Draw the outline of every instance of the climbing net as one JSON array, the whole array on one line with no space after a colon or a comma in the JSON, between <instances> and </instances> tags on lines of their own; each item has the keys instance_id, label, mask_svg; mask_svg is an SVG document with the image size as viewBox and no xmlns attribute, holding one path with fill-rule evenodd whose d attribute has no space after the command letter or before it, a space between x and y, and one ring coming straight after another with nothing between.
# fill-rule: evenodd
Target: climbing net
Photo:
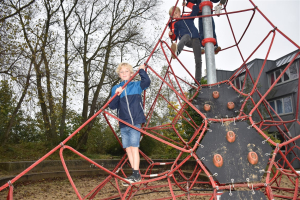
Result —
<instances>
[{"instance_id":1,"label":"climbing net","mask_svg":"<svg viewBox=\"0 0 300 200\"><path fill-rule=\"evenodd\" d=\"M295 104L294 119L286 120L280 115L276 113L276 107L265 99L276 90L276 86L286 75L292 67L296 68L299 76L299 58L300 51L296 51L288 60L285 68L275 75L271 81L271 86L263 94L258 88L262 76L267 70L266 63L277 32L298 49L300 47L270 22L251 0L251 8L238 11L227 11L229 0L222 10L221 16L226 18L231 25L229 15L245 12L253 13L246 28L240 38L236 38L232 25L230 27L235 43L223 49L220 53L236 47L243 61L238 69L226 80L213 84L192 84L175 72L169 42L163 39L163 35L168 31L168 24L164 29L152 52L160 48L168 64L163 76L158 74L154 68L148 64L151 57L145 62L147 72L153 74L158 78L160 86L147 113L147 121L140 130L120 119L107 108L113 97L93 116L56 147L28 168L4 185L0 187L0 191L9 186L8 199L13 199L13 183L53 153L59 151L62 163L71 185L79 199L131 199L141 191L160 192L163 188L168 191L169 196L158 197L162 199L175 199L180 197L195 198L204 197L208 199L217 199L217 195L224 199L272 199L276 198L293 199L299 199L299 175L293 166L299 166L299 147L296 143L300 135L291 136L291 129L300 131L299 114L299 89L300 81L298 77L298 86L295 90ZM140 131L143 137L150 137L178 151L178 156L174 160L166 162L155 162L140 150L140 155L147 161L148 167L142 173L142 181L130 184L125 188L119 183L127 181L123 177L127 177L125 168L130 166L126 152L113 170L109 170L65 144L78 132L97 116L103 116L121 146L123 146L111 121L116 120ZM63 155L65 148L70 150L109 175L84 196L78 191L66 164ZM259 14L273 27L253 52L245 60L239 46L255 14ZM258 75L251 71L252 64L246 64L254 53L268 40L271 41L265 58L261 64ZM174 116L162 124L158 124L155 115L162 113L161 107L168 108ZM115 196L108 196L101 191L107 184L115 190ZM283 139L279 142L266 133L273 128ZM176 58L181 67L194 81L194 77L181 60ZM193 168L186 172L184 166L188 162L193 162ZM143 95L144 103L147 98L147 90ZM198 17L216 16L212 14ZM159 170L155 170L160 166L165 166ZM136 76L137 71L130 80ZM166 96L165 90L169 91ZM284 182L285 177L288 182Z\"/></svg>"}]
</instances>

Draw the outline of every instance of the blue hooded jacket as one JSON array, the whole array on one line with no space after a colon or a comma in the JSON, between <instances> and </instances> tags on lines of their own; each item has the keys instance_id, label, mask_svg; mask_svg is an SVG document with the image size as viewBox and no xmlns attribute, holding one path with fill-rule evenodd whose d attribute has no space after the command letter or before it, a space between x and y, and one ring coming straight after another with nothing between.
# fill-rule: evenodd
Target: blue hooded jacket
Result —
<instances>
[{"instance_id":1,"label":"blue hooded jacket","mask_svg":"<svg viewBox=\"0 0 300 200\"><path fill-rule=\"evenodd\" d=\"M134 125L144 123L146 122L146 120L143 109L143 104L141 95L143 91L149 87L151 82L149 77L147 73L142 69L140 69L139 72L140 78L141 76L141 81L132 81L126 86L124 90L121 94L120 96L117 96L110 102L109 107L112 109L117 109L118 117L123 120L130 124ZM122 81L120 84L116 85L112 88L111 97L115 95L115 93L116 89L123 86L126 82L127 81ZM121 122L119 123L121 128L128 126Z\"/></svg>"},{"instance_id":2,"label":"blue hooded jacket","mask_svg":"<svg viewBox=\"0 0 300 200\"><path fill-rule=\"evenodd\" d=\"M172 21L169 25L172 31L174 27L174 33L176 37L172 37L171 36L172 40L177 40L178 37L179 39L180 40L183 35L188 34L192 37L190 38L200 38L200 36L197 29L194 24L194 18L190 18L192 19L181 19L177 21ZM192 11L189 15L182 16L182 18L188 17L197 16L197 15L199 11L199 5L194 5Z\"/></svg>"}]
</instances>

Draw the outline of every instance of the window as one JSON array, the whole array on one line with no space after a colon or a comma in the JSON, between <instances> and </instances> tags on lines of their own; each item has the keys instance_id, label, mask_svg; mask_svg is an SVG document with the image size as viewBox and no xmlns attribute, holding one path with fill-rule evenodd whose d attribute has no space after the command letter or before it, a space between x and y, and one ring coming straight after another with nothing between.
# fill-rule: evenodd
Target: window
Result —
<instances>
[{"instance_id":1,"label":"window","mask_svg":"<svg viewBox=\"0 0 300 200\"><path fill-rule=\"evenodd\" d=\"M275 73L275 79L277 79L279 77L282 72L282 70L280 69L278 70L276 70ZM282 78L280 79L279 79L277 83L281 83L282 82Z\"/></svg>"},{"instance_id":2,"label":"window","mask_svg":"<svg viewBox=\"0 0 300 200\"><path fill-rule=\"evenodd\" d=\"M278 81L277 84L291 80L297 79L298 77L298 69L299 63L298 61L291 64L291 65L284 74ZM286 66L285 67L278 69L268 74L269 83L270 87L280 75L282 73Z\"/></svg>"},{"instance_id":3,"label":"window","mask_svg":"<svg viewBox=\"0 0 300 200\"><path fill-rule=\"evenodd\" d=\"M240 82L238 77L236 80L235 78L235 85L237 89L238 89L242 88L240 86Z\"/></svg>"},{"instance_id":4,"label":"window","mask_svg":"<svg viewBox=\"0 0 300 200\"><path fill-rule=\"evenodd\" d=\"M234 84L237 89L241 89L242 88L244 83L245 75L243 75L238 77L237 77L234 82Z\"/></svg>"},{"instance_id":5,"label":"window","mask_svg":"<svg viewBox=\"0 0 300 200\"><path fill-rule=\"evenodd\" d=\"M275 110L278 115L287 114L292 113L293 111L292 107L292 103L291 96L287 96L289 97L285 97L270 101L269 102L270 106ZM271 114L274 115L276 114L270 109Z\"/></svg>"},{"instance_id":6,"label":"window","mask_svg":"<svg viewBox=\"0 0 300 200\"><path fill-rule=\"evenodd\" d=\"M276 110L275 103L274 101L270 101L269 103L271 107L275 110ZM274 115L275 115L275 114L271 108L270 110L271 114Z\"/></svg>"},{"instance_id":7,"label":"window","mask_svg":"<svg viewBox=\"0 0 300 200\"><path fill-rule=\"evenodd\" d=\"M290 66L289 70L290 74L290 78L293 79L299 78L298 77L298 70L299 62L295 62Z\"/></svg>"}]
</instances>

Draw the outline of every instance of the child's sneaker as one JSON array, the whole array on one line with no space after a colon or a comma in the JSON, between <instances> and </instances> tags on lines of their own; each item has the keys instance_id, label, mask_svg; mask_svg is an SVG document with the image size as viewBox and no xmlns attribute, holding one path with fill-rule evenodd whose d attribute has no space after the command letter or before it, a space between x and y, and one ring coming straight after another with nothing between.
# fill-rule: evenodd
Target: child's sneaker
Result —
<instances>
[{"instance_id":1,"label":"child's sneaker","mask_svg":"<svg viewBox=\"0 0 300 200\"><path fill-rule=\"evenodd\" d=\"M172 53L172 57L173 59L176 59L175 55L177 56L178 55L178 51L177 51L177 43L172 43L172 45L171 45L171 51L174 52L174 54ZM174 55L174 54L176 54Z\"/></svg>"},{"instance_id":2,"label":"child's sneaker","mask_svg":"<svg viewBox=\"0 0 300 200\"><path fill-rule=\"evenodd\" d=\"M221 5L217 5L213 8L215 9L215 14L217 14L218 18L220 16L219 13L220 15L222 6Z\"/></svg>"},{"instance_id":3,"label":"child's sneaker","mask_svg":"<svg viewBox=\"0 0 300 200\"><path fill-rule=\"evenodd\" d=\"M221 47L219 46L214 46L214 48L215 54L219 54L218 53L221 49Z\"/></svg>"},{"instance_id":4,"label":"child's sneaker","mask_svg":"<svg viewBox=\"0 0 300 200\"><path fill-rule=\"evenodd\" d=\"M204 54L205 52L204 46L203 48L201 45L201 54Z\"/></svg>"},{"instance_id":5,"label":"child's sneaker","mask_svg":"<svg viewBox=\"0 0 300 200\"><path fill-rule=\"evenodd\" d=\"M141 181L141 177L140 173L137 177L133 176L133 179L130 179L129 182L131 183L140 182Z\"/></svg>"},{"instance_id":6,"label":"child's sneaker","mask_svg":"<svg viewBox=\"0 0 300 200\"><path fill-rule=\"evenodd\" d=\"M134 176L132 175L126 178L123 178L126 180L131 183L131 182L134 178ZM127 187L128 186L130 185L126 182L123 182L122 180L122 185Z\"/></svg>"}]
</instances>

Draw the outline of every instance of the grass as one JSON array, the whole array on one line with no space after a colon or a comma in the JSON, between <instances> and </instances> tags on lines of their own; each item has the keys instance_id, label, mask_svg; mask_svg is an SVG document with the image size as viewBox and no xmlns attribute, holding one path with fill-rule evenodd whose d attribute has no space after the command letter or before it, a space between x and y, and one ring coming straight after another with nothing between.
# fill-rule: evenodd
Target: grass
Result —
<instances>
[{"instance_id":1,"label":"grass","mask_svg":"<svg viewBox=\"0 0 300 200\"><path fill-rule=\"evenodd\" d=\"M38 142L40 143L29 143L13 144L9 144L2 146L0 146L0 162L26 161L31 161L38 160L49 152L55 147L49 148L42 142ZM113 156L108 154L102 155L104 154L90 153L81 153L91 159L103 159L120 158L120 156ZM83 159L74 153L69 150L64 150L63 155L65 160L74 160ZM59 150L57 150L49 156L48 155L47 160L59 160L60 158L59 154Z\"/></svg>"},{"instance_id":2,"label":"grass","mask_svg":"<svg viewBox=\"0 0 300 200\"><path fill-rule=\"evenodd\" d=\"M3 146L0 146L0 162L28 161L38 160L49 152L56 147L50 147L45 144L45 142L26 142L18 144L7 144ZM91 159L121 159L121 158L125 152L115 152L119 155L114 155L103 153L94 153L89 151L85 152L79 151L81 153L85 156ZM147 155L152 159L175 159L177 156L177 150L174 154L174 152L165 153L163 154L155 152L151 155ZM67 149L63 151L63 155L65 160L75 160L82 159L81 157L71 151ZM48 155L47 160L60 160L59 149L49 156ZM184 154L181 159L183 159L187 156Z\"/></svg>"}]
</instances>

